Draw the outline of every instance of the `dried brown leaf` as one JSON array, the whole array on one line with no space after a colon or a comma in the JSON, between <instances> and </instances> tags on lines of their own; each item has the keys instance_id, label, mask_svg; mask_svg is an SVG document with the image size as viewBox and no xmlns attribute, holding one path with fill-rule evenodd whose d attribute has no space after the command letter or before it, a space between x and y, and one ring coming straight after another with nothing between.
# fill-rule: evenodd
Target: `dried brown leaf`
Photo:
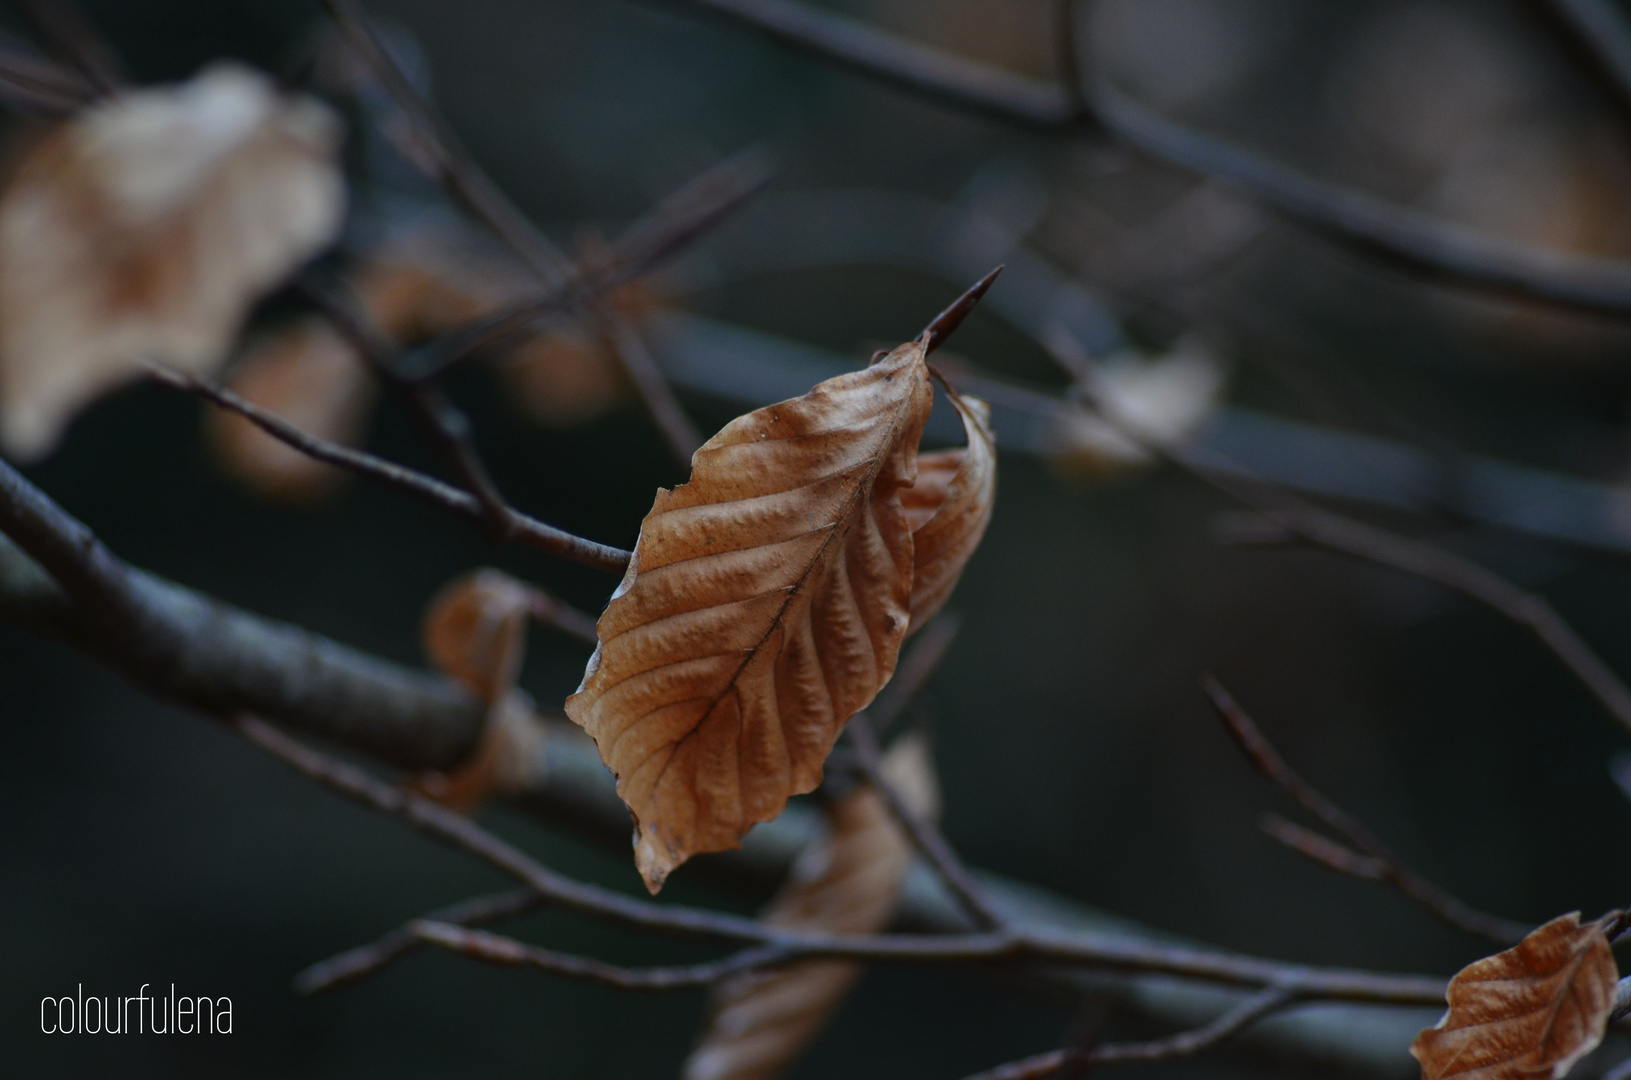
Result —
<instances>
[{"instance_id":1,"label":"dried brown leaf","mask_svg":"<svg viewBox=\"0 0 1631 1080\"><path fill-rule=\"evenodd\" d=\"M567 714L593 737L636 821L636 864L651 892L693 853L734 848L751 825L778 815L790 795L813 790L839 729L892 675L910 616L913 540L899 494L916 480L917 444L932 401L922 340L901 346L871 367L823 382L808 394L736 418L696 452L690 483L658 493L625 576L598 624L600 642L578 691L566 703Z\"/></svg>"},{"instance_id":2,"label":"dried brown leaf","mask_svg":"<svg viewBox=\"0 0 1631 1080\"><path fill-rule=\"evenodd\" d=\"M952 394L950 398L964 422L968 447L919 455L919 480L902 494L902 503L914 532L914 573L911 602L911 629L920 629L942 608L983 536L992 514L996 483L995 444L989 421L989 407L981 399Z\"/></svg>"},{"instance_id":3,"label":"dried brown leaf","mask_svg":"<svg viewBox=\"0 0 1631 1080\"><path fill-rule=\"evenodd\" d=\"M832 831L827 839L808 850L795 865L786 885L761 916L765 922L787 929L849 933L874 933L887 925L912 858L911 844L876 790L860 786L829 809ZM783 1071L819 1033L861 972L857 965L840 961L814 961L732 979L715 990L705 1028L684 1068L684 1080L768 1080ZM885 757L884 766L891 783L914 813L931 818L938 811L938 793L926 741L913 734L899 740Z\"/></svg>"},{"instance_id":4,"label":"dried brown leaf","mask_svg":"<svg viewBox=\"0 0 1631 1080\"><path fill-rule=\"evenodd\" d=\"M530 587L499 571L484 568L454 580L433 599L423 623L424 647L433 664L442 672L462 682L489 703L500 701L514 686L523 657L531 599Z\"/></svg>"},{"instance_id":5,"label":"dried brown leaf","mask_svg":"<svg viewBox=\"0 0 1631 1080\"><path fill-rule=\"evenodd\" d=\"M0 202L0 439L15 456L36 457L51 449L71 414L96 395L141 373L144 360L157 359L199 374L221 362L252 302L332 239L339 228L345 188L335 158L340 123L315 99L284 96L267 77L239 65L221 63L179 86L129 91L87 108L36 149Z\"/></svg>"},{"instance_id":6,"label":"dried brown leaf","mask_svg":"<svg viewBox=\"0 0 1631 1080\"><path fill-rule=\"evenodd\" d=\"M373 381L347 342L323 319L307 318L293 323L255 345L235 369L230 385L237 394L285 419L307 433L343 445L356 445L361 439L374 394ZM216 409L207 414L207 434L217 454L230 473L264 495L289 500L305 500L331 493L348 474L292 448L236 413Z\"/></svg>"},{"instance_id":7,"label":"dried brown leaf","mask_svg":"<svg viewBox=\"0 0 1631 1080\"><path fill-rule=\"evenodd\" d=\"M1470 1080L1533 1080L1542 1075L1558 1080L1582 1057L1601 1043L1614 1002L1618 975L1611 948L1600 924L1580 925L1578 912L1549 921L1510 949L1471 964L1455 976L1447 990L1448 1010L1438 1024L1419 1033L1410 1050L1421 1064L1424 1080L1456 1076Z\"/></svg>"},{"instance_id":8,"label":"dried brown leaf","mask_svg":"<svg viewBox=\"0 0 1631 1080\"><path fill-rule=\"evenodd\" d=\"M531 700L520 691L511 691L489 709L481 739L476 748L461 764L446 773L434 771L421 774L410 784L411 788L461 813L471 814L490 796L496 794L512 795L526 790L537 773L549 732L544 722L536 713Z\"/></svg>"}]
</instances>

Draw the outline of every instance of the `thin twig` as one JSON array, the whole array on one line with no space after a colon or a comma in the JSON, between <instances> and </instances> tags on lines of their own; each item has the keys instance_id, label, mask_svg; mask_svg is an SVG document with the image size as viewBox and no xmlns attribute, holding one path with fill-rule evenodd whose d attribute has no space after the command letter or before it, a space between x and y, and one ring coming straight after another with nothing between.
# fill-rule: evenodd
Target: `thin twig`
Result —
<instances>
[{"instance_id":1,"label":"thin twig","mask_svg":"<svg viewBox=\"0 0 1631 1080\"><path fill-rule=\"evenodd\" d=\"M883 769L877 725L885 728L918 692L950 648L961 622L953 616L940 616L925 627L890 683L890 698L875 703L877 708L852 716L846 728L857 772L883 797L895 819L906 832L916 849L941 879L952 896L977 928L991 930L1005 926L1008 921L973 877L937 826L907 804Z\"/></svg>"},{"instance_id":2,"label":"thin twig","mask_svg":"<svg viewBox=\"0 0 1631 1080\"><path fill-rule=\"evenodd\" d=\"M1302 542L1389 567L1435 583L1477 601L1523 627L1539 640L1627 731L1631 731L1631 690L1544 597L1528 592L1474 562L1434 546L1394 534L1363 523L1308 506L1268 510L1264 515L1282 530L1259 533L1249 538L1254 543Z\"/></svg>"},{"instance_id":3,"label":"thin twig","mask_svg":"<svg viewBox=\"0 0 1631 1080\"><path fill-rule=\"evenodd\" d=\"M1388 881L1388 868L1384 861L1371 856L1361 854L1303 826L1297 824L1277 814L1269 813L1260 818L1259 825L1264 833L1308 858L1338 872L1363 879L1384 882Z\"/></svg>"},{"instance_id":4,"label":"thin twig","mask_svg":"<svg viewBox=\"0 0 1631 1080\"><path fill-rule=\"evenodd\" d=\"M481 502L469 492L390 461L313 436L230 390L193 375L157 365L149 365L153 376L166 384L209 401L245 418L269 435L316 460L378 480L479 523L489 520ZM562 557L613 573L622 573L631 555L628 551L590 541L547 524L511 508L508 512L512 538Z\"/></svg>"},{"instance_id":5,"label":"thin twig","mask_svg":"<svg viewBox=\"0 0 1631 1080\"><path fill-rule=\"evenodd\" d=\"M582 272L528 219L478 165L394 61L355 0L323 0L346 37L415 131L417 143L429 149L435 178L455 194L537 274L546 288L558 289ZM626 372L669 447L683 468L702 441L630 320L601 297L592 275L584 306L612 352ZM415 161L426 161L425 155L414 155Z\"/></svg>"},{"instance_id":6,"label":"thin twig","mask_svg":"<svg viewBox=\"0 0 1631 1080\"><path fill-rule=\"evenodd\" d=\"M1047 334L1042 344L1078 386L1100 417L1152 456L1180 468L1256 511L1277 529L1230 530L1219 539L1258 543L1304 542L1409 573L1464 594L1530 631L1627 731L1631 731L1631 690L1543 597L1528 593L1478 564L1423 542L1407 538L1316 507L1221 455L1198 447L1179 448L1162 442L1121 412L1095 361L1068 331Z\"/></svg>"},{"instance_id":7,"label":"thin twig","mask_svg":"<svg viewBox=\"0 0 1631 1080\"><path fill-rule=\"evenodd\" d=\"M428 914L418 921L391 933L372 943L352 949L305 969L293 978L293 986L297 993L309 996L357 981L387 965L402 955L424 944L424 939L411 929L419 923L473 925L521 915L539 906L544 900L535 891L523 888L462 901Z\"/></svg>"},{"instance_id":8,"label":"thin twig","mask_svg":"<svg viewBox=\"0 0 1631 1080\"><path fill-rule=\"evenodd\" d=\"M904 964L988 962L1015 964L1034 962L1109 969L1149 971L1233 985L1293 987L1308 998L1418 1005L1442 1004L1444 987L1442 980L1289 964L1182 947L1137 943L1082 933L1023 930L929 936L896 934L834 934L785 930L736 915L657 903L579 882L555 873L468 819L421 796L397 788L304 745L254 717L238 716L231 725L248 740L327 789L391 815L516 877L550 904L645 931L786 950L788 960L821 958Z\"/></svg>"},{"instance_id":9,"label":"thin twig","mask_svg":"<svg viewBox=\"0 0 1631 1080\"><path fill-rule=\"evenodd\" d=\"M1085 96L906 39L836 13L788 0L676 0L746 25L788 46L931 99L1025 125L1067 130L1096 125L1148 156L1222 182L1281 214L1319 233L1447 281L1558 306L1624 317L1631 313L1631 263L1539 249L1493 237L1309 176L1233 144L1178 124L1133 101L1100 78L1081 88ZM1083 100L1091 107L1085 116L1079 107Z\"/></svg>"},{"instance_id":10,"label":"thin twig","mask_svg":"<svg viewBox=\"0 0 1631 1080\"><path fill-rule=\"evenodd\" d=\"M535 968L567 979L593 982L626 991L650 993L706 988L738 974L791 963L796 954L775 945L746 948L720 960L685 966L629 968L585 957L532 946L501 935L466 928L452 923L423 919L410 924L408 928L420 941L494 965Z\"/></svg>"},{"instance_id":11,"label":"thin twig","mask_svg":"<svg viewBox=\"0 0 1631 1080\"><path fill-rule=\"evenodd\" d=\"M1090 1049L1063 1049L1010 1063L970 1076L965 1080L1042 1080L1055 1076L1068 1065L1076 1064L1088 1066L1132 1062L1156 1062L1191 1056L1216 1046L1259 1020L1296 1002L1300 996L1294 989L1270 987L1260 993L1249 997L1208 1024L1192 1030L1148 1042L1106 1044Z\"/></svg>"},{"instance_id":12,"label":"thin twig","mask_svg":"<svg viewBox=\"0 0 1631 1080\"><path fill-rule=\"evenodd\" d=\"M607 290L643 275L740 208L768 183L769 171L761 156L752 152L736 156L712 167L659 202L611 243L606 262L593 281L579 269L560 285L460 326L421 344L405 348L390 360L390 368L403 378L418 381L432 379L528 330L539 318L576 308L599 290Z\"/></svg>"},{"instance_id":13,"label":"thin twig","mask_svg":"<svg viewBox=\"0 0 1631 1080\"><path fill-rule=\"evenodd\" d=\"M547 591L536 586L528 586L529 613L534 620L551 627L591 646L599 646L597 619L567 604Z\"/></svg>"},{"instance_id":14,"label":"thin twig","mask_svg":"<svg viewBox=\"0 0 1631 1080\"><path fill-rule=\"evenodd\" d=\"M1449 925L1506 946L1523 938L1531 928L1475 910L1404 865L1369 829L1296 773L1247 714L1216 680L1207 676L1202 685L1225 726L1257 770L1283 790L1302 807L1380 865L1382 879Z\"/></svg>"},{"instance_id":15,"label":"thin twig","mask_svg":"<svg viewBox=\"0 0 1631 1080\"><path fill-rule=\"evenodd\" d=\"M52 49L81 72L100 94L113 93L124 81L124 75L112 48L73 0L10 0L10 5Z\"/></svg>"}]
</instances>

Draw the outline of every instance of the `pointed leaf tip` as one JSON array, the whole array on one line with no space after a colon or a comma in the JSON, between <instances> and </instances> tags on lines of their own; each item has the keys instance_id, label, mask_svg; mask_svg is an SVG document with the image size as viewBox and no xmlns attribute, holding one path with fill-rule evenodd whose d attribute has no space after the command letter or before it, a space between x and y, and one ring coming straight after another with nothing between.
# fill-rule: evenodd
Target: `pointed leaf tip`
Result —
<instances>
[{"instance_id":1,"label":"pointed leaf tip","mask_svg":"<svg viewBox=\"0 0 1631 1080\"><path fill-rule=\"evenodd\" d=\"M977 304L1004 268L999 265L964 293L933 320L924 330L921 339L924 343L925 356L932 353L951 336Z\"/></svg>"}]
</instances>

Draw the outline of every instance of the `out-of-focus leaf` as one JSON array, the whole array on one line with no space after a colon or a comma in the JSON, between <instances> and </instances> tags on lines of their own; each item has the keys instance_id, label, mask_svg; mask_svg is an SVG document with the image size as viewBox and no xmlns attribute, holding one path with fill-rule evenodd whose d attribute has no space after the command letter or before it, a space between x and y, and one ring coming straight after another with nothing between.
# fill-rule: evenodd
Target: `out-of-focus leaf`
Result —
<instances>
[{"instance_id":1,"label":"out-of-focus leaf","mask_svg":"<svg viewBox=\"0 0 1631 1080\"><path fill-rule=\"evenodd\" d=\"M1599 923L1580 925L1578 912L1547 922L1510 949L1469 965L1454 977L1447 990L1448 1010L1438 1024L1421 1032L1410 1049L1421 1064L1424 1080L1460 1077L1470 1080L1560 1080L1578 1060L1601 1043L1614 1003L1618 973L1609 943Z\"/></svg>"},{"instance_id":2,"label":"out-of-focus leaf","mask_svg":"<svg viewBox=\"0 0 1631 1080\"><path fill-rule=\"evenodd\" d=\"M809 849L794 866L788 882L760 918L785 929L865 934L883 929L890 917L912 858L911 844L877 791L863 785L835 803L829 810L832 830L828 838ZM714 992L705 1028L684 1068L684 1080L769 1080L783 1071L819 1033L861 972L856 965L840 961L811 961L764 973L752 973L726 982ZM938 815L938 790L926 742L918 735L901 738L883 759L891 784L914 813L927 818Z\"/></svg>"},{"instance_id":3,"label":"out-of-focus leaf","mask_svg":"<svg viewBox=\"0 0 1631 1080\"><path fill-rule=\"evenodd\" d=\"M923 341L902 345L869 368L826 381L805 395L736 418L695 453L690 483L659 493L643 525L630 567L598 624L600 642L578 691L566 703L567 714L593 737L636 821L636 865L651 892L693 853L735 848L751 825L777 816L790 795L812 790L820 781L823 762L845 721L869 702L892 674L910 618L913 543L900 492L917 478L917 445L932 402Z\"/></svg>"},{"instance_id":4,"label":"out-of-focus leaf","mask_svg":"<svg viewBox=\"0 0 1631 1080\"><path fill-rule=\"evenodd\" d=\"M87 108L35 149L0 202L0 436L9 452L28 459L51 450L72 414L99 393L139 375L147 358L199 373L223 361L251 303L334 238L341 222L345 184L334 159L341 128L330 110L313 99L283 95L265 76L239 65L220 63L180 86L131 91Z\"/></svg>"},{"instance_id":5,"label":"out-of-focus leaf","mask_svg":"<svg viewBox=\"0 0 1631 1080\"><path fill-rule=\"evenodd\" d=\"M1197 431L1215 406L1223 383L1223 368L1201 344L1190 342L1157 360L1145 361L1129 356L1111 358L1101 366L1100 390L1102 407L1113 412L1113 420L1085 408L1060 415L1051 434L1050 462L1065 475L1080 479L1091 479L1151 463L1152 457L1145 445L1173 446L1182 444Z\"/></svg>"},{"instance_id":6,"label":"out-of-focus leaf","mask_svg":"<svg viewBox=\"0 0 1631 1080\"><path fill-rule=\"evenodd\" d=\"M431 602L423 626L424 647L436 668L462 682L488 702L497 702L513 688L523 659L531 593L528 587L498 570L482 569L454 580Z\"/></svg>"},{"instance_id":7,"label":"out-of-focus leaf","mask_svg":"<svg viewBox=\"0 0 1631 1080\"><path fill-rule=\"evenodd\" d=\"M990 522L996 487L996 456L987 403L979 399L953 394L950 399L964 422L968 447L919 455L919 472L916 484L902 493L902 504L913 530L914 564L911 604L911 630L918 630L937 614L948 598Z\"/></svg>"}]
</instances>

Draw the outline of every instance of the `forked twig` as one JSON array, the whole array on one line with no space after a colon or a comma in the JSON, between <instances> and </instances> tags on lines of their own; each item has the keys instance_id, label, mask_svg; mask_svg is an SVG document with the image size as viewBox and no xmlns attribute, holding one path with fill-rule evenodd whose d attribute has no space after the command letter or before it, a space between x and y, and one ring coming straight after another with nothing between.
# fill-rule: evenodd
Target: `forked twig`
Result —
<instances>
[{"instance_id":1,"label":"forked twig","mask_svg":"<svg viewBox=\"0 0 1631 1080\"><path fill-rule=\"evenodd\" d=\"M546 287L556 290L583 272L520 211L482 169L403 73L355 0L323 0L326 7L350 43L416 133L416 143L431 150L432 178L443 184L529 265ZM670 449L684 468L702 440L630 320L592 289L586 290L583 304L612 353L624 368ZM411 159L425 162L423 153Z\"/></svg>"},{"instance_id":2,"label":"forked twig","mask_svg":"<svg viewBox=\"0 0 1631 1080\"><path fill-rule=\"evenodd\" d=\"M565 878L463 816L421 796L396 788L298 742L257 718L239 715L230 724L249 741L331 791L391 815L514 876L540 896L542 903L594 916L635 929L691 938L778 949L776 964L806 958L843 959L870 963L939 964L979 961L1014 964L1043 963L1122 970L1150 971L1233 985L1294 987L1301 995L1317 999L1436 1005L1442 1002L1444 984L1440 980L1297 965L1175 946L1134 943L1090 934L1012 928L1001 931L942 935L842 934L790 931L731 914L657 903Z\"/></svg>"},{"instance_id":3,"label":"forked twig","mask_svg":"<svg viewBox=\"0 0 1631 1080\"><path fill-rule=\"evenodd\" d=\"M1378 877L1443 921L1463 931L1507 946L1523 938L1531 928L1475 910L1404 865L1370 830L1295 772L1241 707L1215 679L1207 677L1202 685L1226 728L1257 770L1319 820L1342 836L1372 862L1345 865L1341 859L1322 857L1333 853L1326 849L1313 857L1325 865L1350 873L1359 868L1361 877ZM1310 845L1292 841L1293 848L1310 855Z\"/></svg>"},{"instance_id":4,"label":"forked twig","mask_svg":"<svg viewBox=\"0 0 1631 1080\"><path fill-rule=\"evenodd\" d=\"M154 377L170 386L199 397L245 418L269 435L316 460L386 483L478 523L488 521L488 512L472 493L379 457L313 436L230 390L196 376L158 365L149 365ZM565 558L614 573L623 572L631 553L579 537L517 511L509 509L512 538Z\"/></svg>"},{"instance_id":5,"label":"forked twig","mask_svg":"<svg viewBox=\"0 0 1631 1080\"><path fill-rule=\"evenodd\" d=\"M1297 1002L1300 996L1293 988L1270 987L1249 997L1204 1026L1152 1041L1106 1044L1090 1049L1062 1049L1007 1064L969 1076L964 1080L1045 1080L1071 1065L1089 1066L1133 1062L1156 1062L1191 1056L1218 1045L1256 1022Z\"/></svg>"},{"instance_id":6,"label":"forked twig","mask_svg":"<svg viewBox=\"0 0 1631 1080\"><path fill-rule=\"evenodd\" d=\"M1177 123L1128 98L1101 79L1080 83L1080 92L1022 76L872 27L864 22L793 0L676 0L686 5L735 21L802 52L934 100L1024 125L1066 131L1095 126L1152 158L1224 183L1277 213L1320 234L1449 282L1564 307L1624 317L1631 313L1631 262L1576 256L1515 243L1454 224L1300 172L1234 144Z\"/></svg>"}]
</instances>

